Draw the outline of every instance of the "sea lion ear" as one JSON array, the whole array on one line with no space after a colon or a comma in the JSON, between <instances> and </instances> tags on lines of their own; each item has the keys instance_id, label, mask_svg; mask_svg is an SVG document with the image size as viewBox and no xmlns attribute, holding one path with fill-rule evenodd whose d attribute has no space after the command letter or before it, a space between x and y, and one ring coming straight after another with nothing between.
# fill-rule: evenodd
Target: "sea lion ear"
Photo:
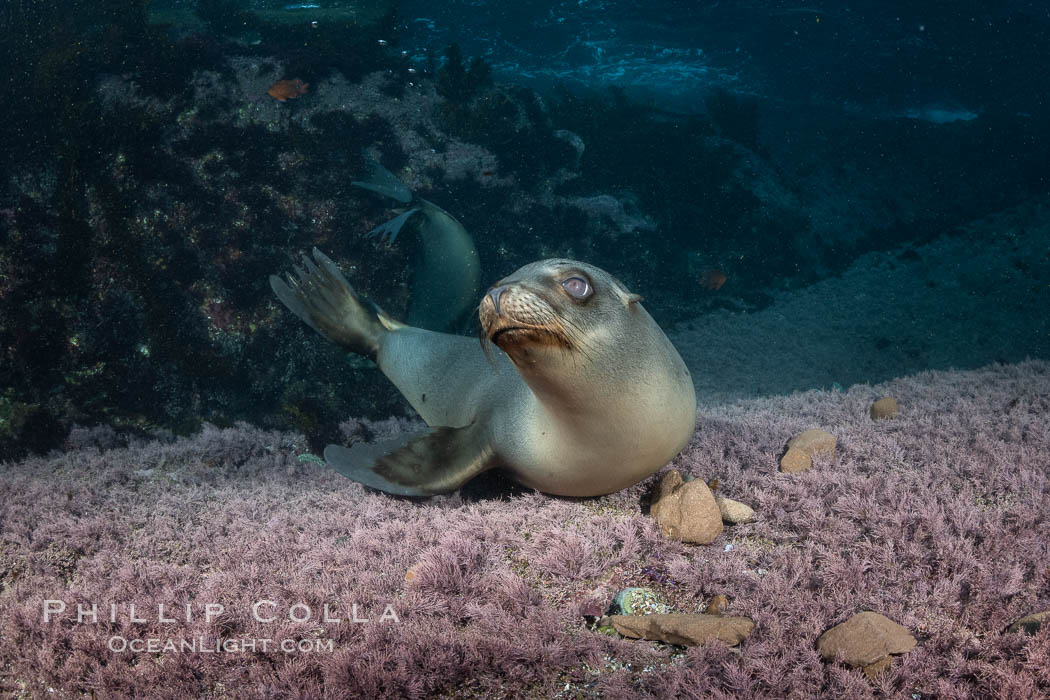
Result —
<instances>
[{"instance_id":1,"label":"sea lion ear","mask_svg":"<svg viewBox=\"0 0 1050 700\"><path fill-rule=\"evenodd\" d=\"M625 307L629 307L632 304L643 301L643 297L640 295L632 293L627 289L623 282L614 276L610 275L614 283L614 288L618 295L621 299Z\"/></svg>"}]
</instances>

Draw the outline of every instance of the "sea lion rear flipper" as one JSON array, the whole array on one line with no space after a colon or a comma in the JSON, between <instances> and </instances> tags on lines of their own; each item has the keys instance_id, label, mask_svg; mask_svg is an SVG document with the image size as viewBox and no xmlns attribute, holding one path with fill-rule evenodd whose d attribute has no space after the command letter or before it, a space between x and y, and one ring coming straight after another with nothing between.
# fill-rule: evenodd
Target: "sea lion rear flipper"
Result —
<instances>
[{"instance_id":1,"label":"sea lion rear flipper","mask_svg":"<svg viewBox=\"0 0 1050 700\"><path fill-rule=\"evenodd\" d=\"M271 288L288 309L328 339L349 350L368 357L375 358L386 319L376 306L358 296L334 263L316 248L312 251L315 262L303 254L303 267L294 266L295 275L289 274L286 281L275 275L269 277Z\"/></svg>"},{"instance_id":2,"label":"sea lion rear flipper","mask_svg":"<svg viewBox=\"0 0 1050 700\"><path fill-rule=\"evenodd\" d=\"M376 227L365 235L370 238L379 236L386 244L393 244L401 230L410 218L421 211L419 208L413 208L404 212L395 218Z\"/></svg>"},{"instance_id":3,"label":"sea lion rear flipper","mask_svg":"<svg viewBox=\"0 0 1050 700\"><path fill-rule=\"evenodd\" d=\"M402 203L409 203L412 198L412 192L395 175L386 169L374 158L366 153L364 156L367 168L365 180L351 182L352 185L390 197Z\"/></svg>"},{"instance_id":4,"label":"sea lion rear flipper","mask_svg":"<svg viewBox=\"0 0 1050 700\"><path fill-rule=\"evenodd\" d=\"M399 438L371 443L357 443L348 448L331 444L323 451L326 462L342 475L365 486L391 494L407 496L424 496L453 491L478 474L495 466L495 454L477 423L460 428L439 427L425 432L410 433Z\"/></svg>"}]
</instances>

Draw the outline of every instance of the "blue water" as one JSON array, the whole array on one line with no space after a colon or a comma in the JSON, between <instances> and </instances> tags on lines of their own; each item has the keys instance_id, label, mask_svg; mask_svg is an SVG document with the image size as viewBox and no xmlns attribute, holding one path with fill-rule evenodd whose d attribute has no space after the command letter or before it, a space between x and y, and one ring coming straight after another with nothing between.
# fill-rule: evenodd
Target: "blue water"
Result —
<instances>
[{"instance_id":1,"label":"blue water","mask_svg":"<svg viewBox=\"0 0 1050 700\"><path fill-rule=\"evenodd\" d=\"M816 102L827 107L841 106L887 116L912 112L920 115L929 111L972 112L1001 109L1032 113L1045 110L1047 69L1041 54L1047 40L1048 9L1044 3L1026 1L998 2L869 2L833 3L749 2L678 2L638 3L613 0L564 2L486 2L479 0L436 3L408 0L402 4L404 45L416 49L459 43L467 54L485 56L505 78L541 86L560 82L585 87L615 86L669 108L686 112L699 110L704 91L715 86L788 103Z\"/></svg>"},{"instance_id":2,"label":"blue water","mask_svg":"<svg viewBox=\"0 0 1050 700\"><path fill-rule=\"evenodd\" d=\"M346 416L413 415L376 368L327 345L277 303L266 280L315 246L327 253L366 295L396 318L408 318L430 291L412 282L456 269L427 254L413 225L390 246L363 237L399 214L397 203L352 186L374 156L413 192L459 220L476 249L482 288L537 258L573 256L609 270L640 295L691 365L702 400L713 401L883 380L920 371L1050 357L1050 58L1050 5L1032 1L784 2L386 0L372 2L249 0L63 0L50 3L10 2L0 6L5 115L0 146L10 156L0 176L0 457L55 447L75 425L111 424L123 430L192 432L205 422L300 430L322 447ZM473 306L461 314L444 329L475 333Z\"/></svg>"}]
</instances>

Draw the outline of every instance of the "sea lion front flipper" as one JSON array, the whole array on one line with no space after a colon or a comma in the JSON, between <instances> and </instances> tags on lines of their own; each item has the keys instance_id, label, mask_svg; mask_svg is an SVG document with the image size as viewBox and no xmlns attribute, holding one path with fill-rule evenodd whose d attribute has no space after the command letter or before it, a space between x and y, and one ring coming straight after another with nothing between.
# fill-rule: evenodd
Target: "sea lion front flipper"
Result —
<instances>
[{"instance_id":1,"label":"sea lion front flipper","mask_svg":"<svg viewBox=\"0 0 1050 700\"><path fill-rule=\"evenodd\" d=\"M288 274L286 280L272 274L269 279L272 290L287 308L326 338L348 350L374 359L378 350L380 335L393 324L374 304L358 296L334 263L315 247L312 260L304 254L301 266L294 266L294 274Z\"/></svg>"},{"instance_id":2,"label":"sea lion front flipper","mask_svg":"<svg viewBox=\"0 0 1050 700\"><path fill-rule=\"evenodd\" d=\"M476 423L460 428L439 427L425 432L410 433L395 439L370 443L357 443L348 448L331 444L323 451L326 462L342 475L365 486L391 494L407 496L424 496L454 491L476 475L495 466L495 453L489 444L482 429Z\"/></svg>"}]
</instances>

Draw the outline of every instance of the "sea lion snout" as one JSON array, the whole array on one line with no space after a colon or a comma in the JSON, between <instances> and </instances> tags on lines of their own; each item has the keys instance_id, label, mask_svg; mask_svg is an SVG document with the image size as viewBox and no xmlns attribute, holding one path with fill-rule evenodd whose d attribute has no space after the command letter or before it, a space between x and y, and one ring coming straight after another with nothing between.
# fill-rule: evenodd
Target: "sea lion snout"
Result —
<instances>
[{"instance_id":1,"label":"sea lion snout","mask_svg":"<svg viewBox=\"0 0 1050 700\"><path fill-rule=\"evenodd\" d=\"M501 314L499 300L503 292L507 290L508 286L504 284L490 289L487 295L491 300L493 305L494 313L498 316Z\"/></svg>"},{"instance_id":2,"label":"sea lion snout","mask_svg":"<svg viewBox=\"0 0 1050 700\"><path fill-rule=\"evenodd\" d=\"M570 344L566 338L556 311L545 299L526 287L513 283L505 283L492 288L483 298L479 307L479 319L484 332L492 342L508 353L515 347L528 344L568 347Z\"/></svg>"}]
</instances>

